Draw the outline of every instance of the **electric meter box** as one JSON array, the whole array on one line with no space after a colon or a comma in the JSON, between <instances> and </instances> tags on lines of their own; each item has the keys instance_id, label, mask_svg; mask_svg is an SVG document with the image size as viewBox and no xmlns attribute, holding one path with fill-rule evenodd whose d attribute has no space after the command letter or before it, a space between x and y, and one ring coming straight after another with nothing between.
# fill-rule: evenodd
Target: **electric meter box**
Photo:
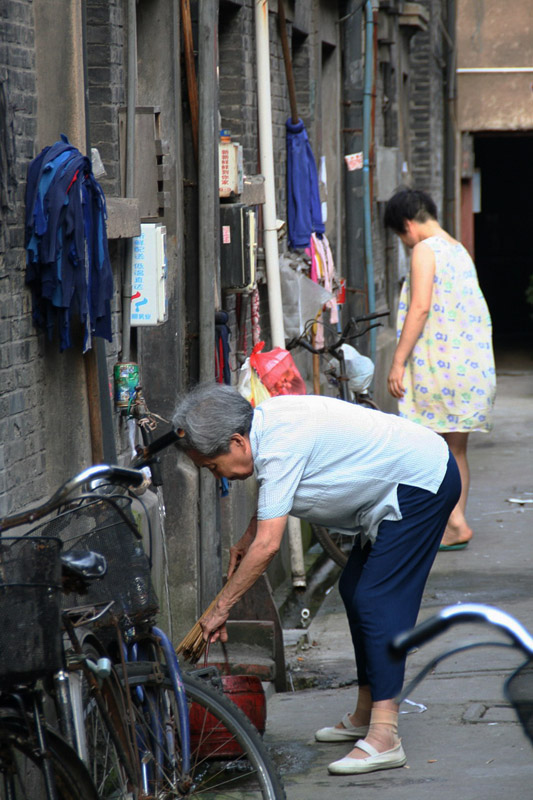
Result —
<instances>
[{"instance_id":1,"label":"electric meter box","mask_svg":"<svg viewBox=\"0 0 533 800\"><path fill-rule=\"evenodd\" d=\"M152 326L161 324L167 320L168 314L167 281L166 228L163 224L151 223L142 223L140 236L133 238L132 257L132 279L131 326Z\"/></svg>"},{"instance_id":2,"label":"electric meter box","mask_svg":"<svg viewBox=\"0 0 533 800\"><path fill-rule=\"evenodd\" d=\"M219 197L224 198L230 198L242 194L243 190L243 152L242 145L232 142L221 142L219 145Z\"/></svg>"},{"instance_id":3,"label":"electric meter box","mask_svg":"<svg viewBox=\"0 0 533 800\"><path fill-rule=\"evenodd\" d=\"M255 284L256 276L257 245L255 208L241 204L231 204L220 204L221 243L220 247L221 269L221 285L223 289L244 292L252 290Z\"/></svg>"}]
</instances>

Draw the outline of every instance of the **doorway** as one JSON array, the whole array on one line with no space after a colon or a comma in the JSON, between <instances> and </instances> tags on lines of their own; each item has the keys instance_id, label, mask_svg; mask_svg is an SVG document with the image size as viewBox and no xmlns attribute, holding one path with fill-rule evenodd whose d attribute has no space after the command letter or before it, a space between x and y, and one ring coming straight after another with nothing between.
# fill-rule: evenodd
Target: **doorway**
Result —
<instances>
[{"instance_id":1,"label":"doorway","mask_svg":"<svg viewBox=\"0 0 533 800\"><path fill-rule=\"evenodd\" d=\"M533 134L521 135L476 134L474 142L476 167L481 173L481 211L474 216L475 261L481 287L492 315L495 350L527 350L533 355L533 307L526 302L526 292L533 270Z\"/></svg>"}]
</instances>

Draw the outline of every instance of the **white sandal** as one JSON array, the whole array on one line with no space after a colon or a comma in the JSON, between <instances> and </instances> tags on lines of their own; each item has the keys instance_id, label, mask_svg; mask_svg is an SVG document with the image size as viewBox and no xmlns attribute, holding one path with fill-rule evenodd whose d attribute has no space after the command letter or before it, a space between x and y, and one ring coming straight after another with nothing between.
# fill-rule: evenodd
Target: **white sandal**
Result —
<instances>
[{"instance_id":1,"label":"white sandal","mask_svg":"<svg viewBox=\"0 0 533 800\"><path fill-rule=\"evenodd\" d=\"M368 757L359 759L354 758L347 756L337 761L333 762L327 767L330 774L356 774L401 767L406 763L407 758L400 741L396 747L381 753L365 741L361 740L356 743L356 747L368 753Z\"/></svg>"},{"instance_id":2,"label":"white sandal","mask_svg":"<svg viewBox=\"0 0 533 800\"><path fill-rule=\"evenodd\" d=\"M367 735L369 727L368 725L356 727L352 723L350 719L350 714L346 713L342 719L343 728L331 727L325 727L318 730L315 734L316 741L323 742L336 742L352 740L356 740Z\"/></svg>"}]
</instances>

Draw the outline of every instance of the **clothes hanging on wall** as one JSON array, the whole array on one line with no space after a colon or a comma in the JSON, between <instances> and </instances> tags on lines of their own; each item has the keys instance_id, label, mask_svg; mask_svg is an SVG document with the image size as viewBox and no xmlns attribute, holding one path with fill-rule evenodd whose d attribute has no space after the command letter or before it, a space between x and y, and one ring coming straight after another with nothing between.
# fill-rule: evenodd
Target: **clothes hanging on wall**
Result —
<instances>
[{"instance_id":1,"label":"clothes hanging on wall","mask_svg":"<svg viewBox=\"0 0 533 800\"><path fill-rule=\"evenodd\" d=\"M292 249L303 249L309 246L311 233L315 232L321 234L325 232L322 216L316 165L304 123L300 120L294 125L290 119L286 122L287 159L287 213L289 245Z\"/></svg>"},{"instance_id":2,"label":"clothes hanging on wall","mask_svg":"<svg viewBox=\"0 0 533 800\"><path fill-rule=\"evenodd\" d=\"M305 250L311 259L310 276L313 281L321 285L334 296L323 307L329 309L330 314L329 321L331 325L337 325L339 321L338 307L335 293L338 285L335 267L329 242L325 234L319 234L311 234L310 246ZM316 325L314 346L320 348L325 345L323 325Z\"/></svg>"},{"instance_id":3,"label":"clothes hanging on wall","mask_svg":"<svg viewBox=\"0 0 533 800\"><path fill-rule=\"evenodd\" d=\"M215 380L220 383L231 384L231 376L229 359L230 355L230 347L229 345L230 331L228 324L229 315L224 311L215 312Z\"/></svg>"},{"instance_id":4,"label":"clothes hanging on wall","mask_svg":"<svg viewBox=\"0 0 533 800\"><path fill-rule=\"evenodd\" d=\"M83 340L83 352L91 348L94 334L112 341L111 322L111 301L113 294L113 281L107 243L106 222L107 214L104 194L92 172L91 161L70 144L66 136L62 134L60 141L43 149L28 167L26 194L26 283L31 287L33 304L32 313L35 326L45 330L50 340L58 327L61 352L71 346L71 324L74 316L78 317L84 329Z\"/></svg>"}]
</instances>

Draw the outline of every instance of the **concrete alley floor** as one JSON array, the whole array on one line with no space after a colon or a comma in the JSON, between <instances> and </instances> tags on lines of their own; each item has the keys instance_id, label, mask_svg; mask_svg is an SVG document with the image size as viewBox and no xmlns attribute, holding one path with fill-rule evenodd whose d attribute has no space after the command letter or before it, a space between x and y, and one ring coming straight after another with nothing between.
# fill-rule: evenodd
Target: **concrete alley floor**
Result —
<instances>
[{"instance_id":1,"label":"concrete alley floor","mask_svg":"<svg viewBox=\"0 0 533 800\"><path fill-rule=\"evenodd\" d=\"M332 587L299 646L286 647L286 657L295 677L308 675L318 683L316 688L273 695L268 702L267 740L283 772L288 800L319 800L332 795L336 800L386 798L397 800L448 800L495 800L533 797L533 749L503 696L503 682L512 669L524 660L516 651L499 648L482 648L454 656L439 665L409 697L412 702L427 707L422 713L416 705L402 704L399 729L408 758L406 767L359 776L329 776L326 765L348 753L350 747L343 744L320 744L314 741L314 730L336 722L354 705L356 690L352 648L347 624L336 586ZM498 359L498 386L494 430L490 435L474 434L470 437L469 455L472 477L467 516L474 531L474 538L465 551L439 553L426 587L420 619L424 619L442 607L460 602L480 602L498 606L516 617L533 633L533 503L510 502L511 498L533 501L533 359L527 355L519 359ZM415 674L431 657L451 647L469 641L503 640L502 636L486 626L459 626L413 653L408 659L407 680Z\"/></svg>"}]
</instances>

